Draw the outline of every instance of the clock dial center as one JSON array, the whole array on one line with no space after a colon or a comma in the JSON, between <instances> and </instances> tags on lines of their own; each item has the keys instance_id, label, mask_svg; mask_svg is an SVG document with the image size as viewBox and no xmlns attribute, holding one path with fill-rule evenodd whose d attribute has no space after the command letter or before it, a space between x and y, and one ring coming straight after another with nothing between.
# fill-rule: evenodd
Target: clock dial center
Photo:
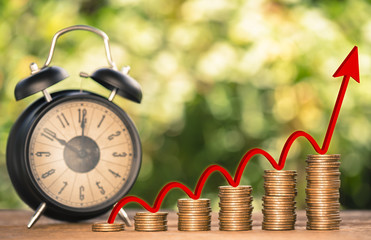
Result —
<instances>
[{"instance_id":1,"label":"clock dial center","mask_svg":"<svg viewBox=\"0 0 371 240\"><path fill-rule=\"evenodd\" d=\"M90 171L96 167L100 159L100 150L98 144L94 140L87 136L76 136L66 143L63 154L64 156L64 160L67 166L72 170L79 173L85 173Z\"/></svg>"}]
</instances>

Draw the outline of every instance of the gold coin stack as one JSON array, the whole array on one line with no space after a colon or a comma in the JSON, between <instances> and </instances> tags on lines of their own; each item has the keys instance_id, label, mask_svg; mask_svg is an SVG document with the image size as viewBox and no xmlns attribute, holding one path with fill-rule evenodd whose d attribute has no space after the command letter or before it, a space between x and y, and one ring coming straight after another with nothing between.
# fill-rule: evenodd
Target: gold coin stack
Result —
<instances>
[{"instance_id":1,"label":"gold coin stack","mask_svg":"<svg viewBox=\"0 0 371 240\"><path fill-rule=\"evenodd\" d=\"M123 231L124 229L124 224L120 223L112 223L112 224L105 222L101 222L99 223L94 223L92 226L92 231L97 232L112 232Z\"/></svg>"},{"instance_id":2,"label":"gold coin stack","mask_svg":"<svg viewBox=\"0 0 371 240\"><path fill-rule=\"evenodd\" d=\"M211 214L210 199L196 199L198 200L190 199L178 199L178 230L183 231L206 231L210 230L211 218Z\"/></svg>"},{"instance_id":3,"label":"gold coin stack","mask_svg":"<svg viewBox=\"0 0 371 240\"><path fill-rule=\"evenodd\" d=\"M154 213L148 212L137 212L135 217L134 218L135 224L134 222L135 230L138 231L149 232L166 231L167 229L167 217L168 213L166 212L158 212Z\"/></svg>"},{"instance_id":4,"label":"gold coin stack","mask_svg":"<svg viewBox=\"0 0 371 240\"><path fill-rule=\"evenodd\" d=\"M251 204L252 202L252 195L251 197L252 187L250 186L239 186L235 187L229 186L219 186L219 194L220 200L219 205L220 209L219 216L219 229L225 231L246 231L252 229L252 221L251 217L253 208Z\"/></svg>"},{"instance_id":5,"label":"gold coin stack","mask_svg":"<svg viewBox=\"0 0 371 240\"><path fill-rule=\"evenodd\" d=\"M265 196L263 196L263 217L262 230L295 230L296 215L295 211L296 207L295 197L297 193L296 186L296 171L283 170L279 171L273 170L266 170L265 173L264 178Z\"/></svg>"},{"instance_id":6,"label":"gold coin stack","mask_svg":"<svg viewBox=\"0 0 371 240\"><path fill-rule=\"evenodd\" d=\"M307 206L306 210L307 218L307 230L339 230L341 220L340 213L339 193L340 183L340 173L339 169L340 163L340 155L308 155L307 160L307 165L306 169L307 175L306 202Z\"/></svg>"}]
</instances>

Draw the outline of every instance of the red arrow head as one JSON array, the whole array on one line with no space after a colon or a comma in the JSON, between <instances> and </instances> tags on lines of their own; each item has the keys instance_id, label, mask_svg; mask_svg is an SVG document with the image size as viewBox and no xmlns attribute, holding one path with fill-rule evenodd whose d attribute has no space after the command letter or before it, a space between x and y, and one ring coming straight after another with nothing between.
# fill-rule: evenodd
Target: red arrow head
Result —
<instances>
[{"instance_id":1,"label":"red arrow head","mask_svg":"<svg viewBox=\"0 0 371 240\"><path fill-rule=\"evenodd\" d=\"M357 46L355 46L348 55L345 59L340 66L333 75L333 77L347 76L351 77L360 84L359 71L358 53L358 49Z\"/></svg>"}]
</instances>

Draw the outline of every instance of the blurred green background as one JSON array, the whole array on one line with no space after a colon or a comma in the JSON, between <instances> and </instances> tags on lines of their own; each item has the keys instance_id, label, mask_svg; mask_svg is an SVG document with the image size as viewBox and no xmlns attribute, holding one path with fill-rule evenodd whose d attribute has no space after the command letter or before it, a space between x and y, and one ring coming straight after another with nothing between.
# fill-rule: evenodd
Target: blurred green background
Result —
<instances>
[{"instance_id":1,"label":"blurred green background","mask_svg":"<svg viewBox=\"0 0 371 240\"><path fill-rule=\"evenodd\" d=\"M16 102L14 98L14 87L19 80L29 75L29 64L34 61L41 67L47 57L52 37L56 31L68 26L78 24L92 25L106 32L111 40L113 57L119 67L129 65L133 68L130 73L143 86L143 103L139 105L116 96L115 102L129 113L139 130L143 146L143 163L139 177L130 194L139 196L152 203L161 187L170 181L180 181L193 189L202 171L211 164L220 164L233 174L243 154L251 148L261 147L277 158L287 137L295 130L304 130L313 136L321 145L342 80L330 77L355 45L359 46L361 85L351 80L329 152L342 154L341 201L343 209L371 209L371 93L370 68L371 62L371 1L257 0L195 0L185 1L107 0L101 1L79 0L52 1L0 0L0 208L26 208L14 191L7 173L5 159L6 143L11 126L22 111L41 94ZM58 43L52 64L65 68L70 74L70 78L50 88L51 92L63 89L75 89L80 87L108 97L109 92L90 80L82 80L79 76L80 71L91 73L96 69L107 65L102 41L98 36L85 32L75 32L62 37ZM305 157L315 152L304 138L300 138L290 151L285 169L296 169L298 173L298 207L304 209L305 187ZM264 192L262 178L264 169L273 169L263 157L255 157L247 166L242 183L254 186L254 207L259 210ZM227 183L220 175L216 174L209 179L202 196L214 199L213 206L217 209L217 187ZM185 197L184 193L174 189L165 200L162 208L175 208L177 198ZM133 203L127 207L139 207Z\"/></svg>"}]
</instances>

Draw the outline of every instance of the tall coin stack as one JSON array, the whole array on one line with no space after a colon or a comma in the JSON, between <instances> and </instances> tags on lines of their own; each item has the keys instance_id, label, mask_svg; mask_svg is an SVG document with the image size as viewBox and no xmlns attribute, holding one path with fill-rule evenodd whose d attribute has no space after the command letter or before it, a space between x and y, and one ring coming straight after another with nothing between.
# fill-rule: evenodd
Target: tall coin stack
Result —
<instances>
[{"instance_id":1,"label":"tall coin stack","mask_svg":"<svg viewBox=\"0 0 371 240\"><path fill-rule=\"evenodd\" d=\"M235 187L229 186L219 186L219 194L220 200L219 205L220 209L219 216L219 229L225 231L246 231L252 229L252 221L251 217L253 208L251 204L252 202L252 195L251 197L252 187L250 186L239 186Z\"/></svg>"},{"instance_id":2,"label":"tall coin stack","mask_svg":"<svg viewBox=\"0 0 371 240\"><path fill-rule=\"evenodd\" d=\"M183 231L206 231L210 230L211 220L211 214L210 199L196 199L198 200L190 199L178 199L178 230Z\"/></svg>"},{"instance_id":3,"label":"tall coin stack","mask_svg":"<svg viewBox=\"0 0 371 240\"><path fill-rule=\"evenodd\" d=\"M135 217L134 218L135 224L134 222L135 230L138 231L153 232L162 231L166 231L167 229L167 217L168 213L166 212L158 212L154 213L148 212L137 212Z\"/></svg>"},{"instance_id":4,"label":"tall coin stack","mask_svg":"<svg viewBox=\"0 0 371 240\"><path fill-rule=\"evenodd\" d=\"M295 230L296 215L295 211L296 207L295 197L297 193L296 186L296 171L288 171L265 170L264 181L265 192L265 196L263 196L263 217L262 230Z\"/></svg>"},{"instance_id":5,"label":"tall coin stack","mask_svg":"<svg viewBox=\"0 0 371 240\"><path fill-rule=\"evenodd\" d=\"M306 169L307 175L306 201L307 205L306 211L307 215L307 230L335 230L339 229L341 220L340 213L339 193L340 183L340 174L339 170L340 162L340 155L308 155L307 160L307 165Z\"/></svg>"}]
</instances>

